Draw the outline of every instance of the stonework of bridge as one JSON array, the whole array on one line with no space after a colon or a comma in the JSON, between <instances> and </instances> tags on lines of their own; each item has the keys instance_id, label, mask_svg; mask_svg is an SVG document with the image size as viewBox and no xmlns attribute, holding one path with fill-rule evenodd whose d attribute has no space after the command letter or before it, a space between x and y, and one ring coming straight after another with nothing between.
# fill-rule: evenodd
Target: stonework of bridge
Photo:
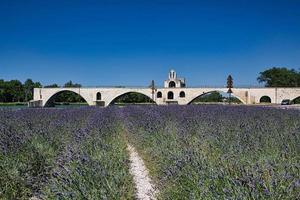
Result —
<instances>
[{"instance_id":1,"label":"stonework of bridge","mask_svg":"<svg viewBox=\"0 0 300 200\"><path fill-rule=\"evenodd\" d=\"M61 93L67 91L73 92L79 95L91 106L107 106L112 104L115 100L124 95L133 92L142 94L150 98L158 105L163 105L174 104L185 105L190 104L193 100L202 95L204 95L214 91L227 93L228 88L191 88L185 87L185 79L180 79L176 77L176 72L172 70L169 74L169 78L165 82L163 88L155 88L155 90L148 88L118 88L114 87L110 88L34 88L34 98L30 103L31 106L36 107L47 107L54 101L56 96ZM262 97L266 97L270 99L270 103L279 104L284 99L294 100L300 96L300 88L232 88L232 96L237 97L243 104L256 104L260 103Z\"/></svg>"}]
</instances>

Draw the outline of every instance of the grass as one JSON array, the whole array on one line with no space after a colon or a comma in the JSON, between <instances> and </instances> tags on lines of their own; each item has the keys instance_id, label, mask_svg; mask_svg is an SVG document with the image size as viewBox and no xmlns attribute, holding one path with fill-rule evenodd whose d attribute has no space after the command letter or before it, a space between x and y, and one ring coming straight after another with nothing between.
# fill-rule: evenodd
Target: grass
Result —
<instances>
[{"instance_id":1,"label":"grass","mask_svg":"<svg viewBox=\"0 0 300 200\"><path fill-rule=\"evenodd\" d=\"M6 102L8 103L4 102L0 102L0 106L27 106L27 102Z\"/></svg>"}]
</instances>

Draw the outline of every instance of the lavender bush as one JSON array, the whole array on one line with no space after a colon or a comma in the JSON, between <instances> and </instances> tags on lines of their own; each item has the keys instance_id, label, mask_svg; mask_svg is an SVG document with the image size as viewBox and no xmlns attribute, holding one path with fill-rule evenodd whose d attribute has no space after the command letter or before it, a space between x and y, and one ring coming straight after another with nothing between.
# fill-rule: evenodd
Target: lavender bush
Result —
<instances>
[{"instance_id":1,"label":"lavender bush","mask_svg":"<svg viewBox=\"0 0 300 200\"><path fill-rule=\"evenodd\" d=\"M257 107L233 106L211 106L179 106L157 107L128 107L124 109L123 116L125 124L130 140L138 149L145 160L160 191L159 199L299 199L300 189L300 112Z\"/></svg>"},{"instance_id":2,"label":"lavender bush","mask_svg":"<svg viewBox=\"0 0 300 200\"><path fill-rule=\"evenodd\" d=\"M128 166L128 157L125 150L126 144L121 135L119 130L120 126L116 118L114 109L100 109L87 108L83 109L27 109L16 111L1 111L0 116L0 199L28 199L31 197L36 197L44 199L88 199L92 197L98 199L131 199L133 196L133 187L131 175L129 175Z\"/></svg>"}]
</instances>

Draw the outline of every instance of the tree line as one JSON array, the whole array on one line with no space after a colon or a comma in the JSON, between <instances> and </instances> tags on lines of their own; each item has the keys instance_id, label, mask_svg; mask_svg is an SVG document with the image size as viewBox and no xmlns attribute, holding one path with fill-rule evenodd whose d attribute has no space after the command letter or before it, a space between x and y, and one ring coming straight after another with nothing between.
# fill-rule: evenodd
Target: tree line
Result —
<instances>
[{"instance_id":1,"label":"tree line","mask_svg":"<svg viewBox=\"0 0 300 200\"><path fill-rule=\"evenodd\" d=\"M61 87L57 84L54 84L42 86L43 85L39 82L35 82L31 79L27 79L24 83L18 80L14 80L6 81L2 79L0 79L0 102L27 102L33 99L33 89L35 88L39 88L43 87L46 88L57 87ZM78 95L74 93L70 92L65 92L60 94L56 97L56 101L59 102L84 102L84 100ZM69 81L62 86L63 87L81 87L81 85L77 83L73 83L72 81Z\"/></svg>"},{"instance_id":2,"label":"tree line","mask_svg":"<svg viewBox=\"0 0 300 200\"><path fill-rule=\"evenodd\" d=\"M229 97L223 96L220 92L216 91L214 91L209 93L208 93L200 96L193 100L193 103L197 103L214 102L214 103L221 102L229 102L229 98L231 103L235 103L237 104L242 103L238 98L234 97Z\"/></svg>"},{"instance_id":3,"label":"tree line","mask_svg":"<svg viewBox=\"0 0 300 200\"><path fill-rule=\"evenodd\" d=\"M47 85L43 86L40 82L35 82L31 79L27 79L24 83L18 80L14 80L6 81L0 78L0 102L26 102L33 99L33 88L38 88L40 87L49 88L62 87L56 84ZM260 73L256 80L260 83L263 83L265 87L300 87L300 72L294 69L290 69L283 67L274 67L264 71ZM56 102L84 102L84 99L78 95L72 92L65 92L60 94L56 98ZM147 101L144 96L139 95L135 94L131 94L126 96L122 97L120 101L132 102L133 100L139 102L143 101ZM217 101L221 100L220 94L216 93L212 93L211 96L206 96L199 101ZM81 84L75 83L69 81L62 86L63 87L81 87Z\"/></svg>"},{"instance_id":4,"label":"tree line","mask_svg":"<svg viewBox=\"0 0 300 200\"><path fill-rule=\"evenodd\" d=\"M283 67L273 67L260 73L258 78L257 79L259 83L264 83L265 87L300 87L300 71L298 71L294 69L290 69Z\"/></svg>"}]
</instances>

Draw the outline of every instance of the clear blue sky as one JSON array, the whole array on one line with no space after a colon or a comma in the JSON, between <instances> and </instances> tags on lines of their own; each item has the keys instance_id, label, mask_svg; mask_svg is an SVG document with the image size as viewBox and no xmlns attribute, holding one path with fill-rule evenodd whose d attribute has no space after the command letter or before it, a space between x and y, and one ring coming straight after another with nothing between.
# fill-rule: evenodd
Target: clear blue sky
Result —
<instances>
[{"instance_id":1,"label":"clear blue sky","mask_svg":"<svg viewBox=\"0 0 300 200\"><path fill-rule=\"evenodd\" d=\"M232 74L236 85L256 85L259 72L273 66L283 66L296 69L300 69L300 0L240 0L234 1L208 0L204 1L180 0L53 0L0 0L0 79L18 79L24 81L27 77L45 84L55 83L62 84L70 80L87 86L110 85L136 85L147 86L153 78L160 86L167 75L169 69L174 68L179 75L187 79L187 84L191 86L204 85L224 85L227 75Z\"/></svg>"}]
</instances>

